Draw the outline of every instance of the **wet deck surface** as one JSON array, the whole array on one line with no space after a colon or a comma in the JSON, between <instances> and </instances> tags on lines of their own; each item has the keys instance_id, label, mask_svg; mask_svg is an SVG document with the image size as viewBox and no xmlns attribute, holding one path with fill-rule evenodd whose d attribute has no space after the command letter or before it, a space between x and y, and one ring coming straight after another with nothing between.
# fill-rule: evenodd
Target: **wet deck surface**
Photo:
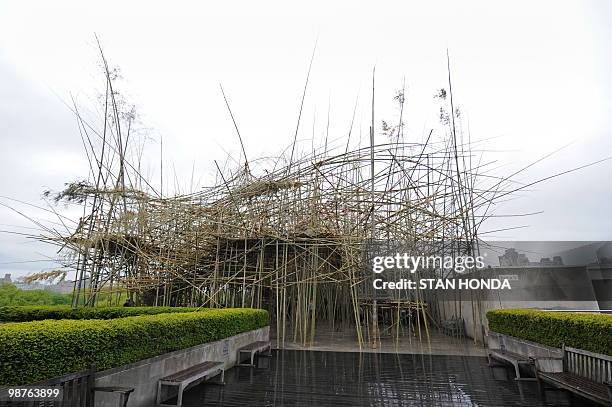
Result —
<instances>
[{"instance_id":1,"label":"wet deck surface","mask_svg":"<svg viewBox=\"0 0 612 407\"><path fill-rule=\"evenodd\" d=\"M486 356L486 349L481 345L475 344L473 340L466 338L460 338L444 335L436 331L431 331L427 335L423 334L421 338L404 336L397 339L389 337L381 337L375 349L370 342L364 344L360 347L353 331L334 332L320 329L314 341L306 344L286 341L284 345L284 349L308 350L342 352L358 352L391 353L425 354L442 355L479 356ZM279 349L278 339L273 338L273 343Z\"/></svg>"},{"instance_id":2,"label":"wet deck surface","mask_svg":"<svg viewBox=\"0 0 612 407\"><path fill-rule=\"evenodd\" d=\"M258 358L257 368L237 367L226 371L226 386L202 384L185 392L184 407L207 406L432 406L587 406L576 399L571 405L567 395L560 392L547 392L548 398L546 403L541 401L535 382L516 382L509 370L502 368L489 368L485 356L472 356L353 352L338 352L303 350L275 350L272 358Z\"/></svg>"}]
</instances>

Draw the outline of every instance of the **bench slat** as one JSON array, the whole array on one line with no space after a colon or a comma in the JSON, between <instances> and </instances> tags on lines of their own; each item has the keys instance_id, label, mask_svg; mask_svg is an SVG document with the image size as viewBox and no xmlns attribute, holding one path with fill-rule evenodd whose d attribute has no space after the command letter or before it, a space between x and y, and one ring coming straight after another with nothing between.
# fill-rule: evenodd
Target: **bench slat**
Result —
<instances>
[{"instance_id":1,"label":"bench slat","mask_svg":"<svg viewBox=\"0 0 612 407\"><path fill-rule=\"evenodd\" d=\"M267 347L270 346L270 342L266 341L257 341L252 343L251 343L239 349L241 351L249 351Z\"/></svg>"},{"instance_id":2,"label":"bench slat","mask_svg":"<svg viewBox=\"0 0 612 407\"><path fill-rule=\"evenodd\" d=\"M493 357L497 356L503 359L507 360L509 359L514 360L518 362L530 362L531 360L529 357L515 353L506 351L492 350L491 349L490 353Z\"/></svg>"},{"instance_id":3,"label":"bench slat","mask_svg":"<svg viewBox=\"0 0 612 407\"><path fill-rule=\"evenodd\" d=\"M134 391L134 388L123 387L117 386L105 386L101 387L95 387L94 390L96 391L105 392L122 393L126 394L130 393Z\"/></svg>"},{"instance_id":4,"label":"bench slat","mask_svg":"<svg viewBox=\"0 0 612 407\"><path fill-rule=\"evenodd\" d=\"M165 382L182 382L191 377L199 375L212 370L220 368L223 364L223 362L206 361L197 365L195 365L189 368L175 373L160 379Z\"/></svg>"},{"instance_id":5,"label":"bench slat","mask_svg":"<svg viewBox=\"0 0 612 407\"><path fill-rule=\"evenodd\" d=\"M608 395L607 386L604 384L598 383L577 375L564 372L559 373L539 373L539 377L543 379L568 388L577 390L583 393L592 395L603 400L608 400Z\"/></svg>"}]
</instances>

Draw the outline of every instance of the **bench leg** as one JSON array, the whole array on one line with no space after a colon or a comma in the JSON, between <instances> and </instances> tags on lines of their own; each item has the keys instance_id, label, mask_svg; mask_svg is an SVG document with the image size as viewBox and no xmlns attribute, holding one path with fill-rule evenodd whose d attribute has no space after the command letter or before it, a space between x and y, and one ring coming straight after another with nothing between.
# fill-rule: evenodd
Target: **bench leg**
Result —
<instances>
[{"instance_id":1,"label":"bench leg","mask_svg":"<svg viewBox=\"0 0 612 407\"><path fill-rule=\"evenodd\" d=\"M226 384L225 381L225 369L219 369L214 372L214 374L208 376L207 375L205 380L207 384L214 385L224 386ZM210 380L211 379L216 376L220 376L221 377L214 381Z\"/></svg>"},{"instance_id":2,"label":"bench leg","mask_svg":"<svg viewBox=\"0 0 612 407\"><path fill-rule=\"evenodd\" d=\"M491 353L487 354L488 364L488 366L492 368L497 367L507 367L507 364L501 363L502 362L497 362L495 358L491 357Z\"/></svg>"},{"instance_id":3,"label":"bench leg","mask_svg":"<svg viewBox=\"0 0 612 407\"><path fill-rule=\"evenodd\" d=\"M183 392L184 388L183 384L180 384L179 387L178 391L177 402L176 406L178 407L182 407Z\"/></svg>"},{"instance_id":4,"label":"bench leg","mask_svg":"<svg viewBox=\"0 0 612 407\"><path fill-rule=\"evenodd\" d=\"M122 394L121 395L120 402L120 406L123 407L127 407L127 404L129 399L130 393L124 394L126 393Z\"/></svg>"},{"instance_id":5,"label":"bench leg","mask_svg":"<svg viewBox=\"0 0 612 407\"><path fill-rule=\"evenodd\" d=\"M161 381L158 381L157 391L156 400L156 406L160 406L158 405L161 404L161 394L162 386Z\"/></svg>"},{"instance_id":6,"label":"bench leg","mask_svg":"<svg viewBox=\"0 0 612 407\"><path fill-rule=\"evenodd\" d=\"M538 388L538 390L542 399L545 401L546 401L546 393L545 384L541 379L538 374L537 369L536 370L536 377Z\"/></svg>"},{"instance_id":7,"label":"bench leg","mask_svg":"<svg viewBox=\"0 0 612 407\"><path fill-rule=\"evenodd\" d=\"M521 379L519 365L518 363L514 363L513 365L514 365L516 376L516 380L520 380Z\"/></svg>"}]
</instances>

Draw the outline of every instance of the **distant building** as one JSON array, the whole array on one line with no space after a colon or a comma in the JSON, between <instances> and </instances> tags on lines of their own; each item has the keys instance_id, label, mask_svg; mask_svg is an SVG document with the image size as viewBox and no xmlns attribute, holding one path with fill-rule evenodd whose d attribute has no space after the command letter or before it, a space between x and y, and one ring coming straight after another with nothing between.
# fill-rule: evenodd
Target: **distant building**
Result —
<instances>
[{"instance_id":1,"label":"distant building","mask_svg":"<svg viewBox=\"0 0 612 407\"><path fill-rule=\"evenodd\" d=\"M15 282L14 285L18 288L22 290L28 291L29 290L34 290L45 289L46 286L37 282L29 283L19 282Z\"/></svg>"},{"instance_id":2,"label":"distant building","mask_svg":"<svg viewBox=\"0 0 612 407\"><path fill-rule=\"evenodd\" d=\"M62 294L72 293L73 291L74 286L74 282L70 280L65 280L61 281L56 284L52 284L45 287L45 289L49 290L50 291Z\"/></svg>"},{"instance_id":3,"label":"distant building","mask_svg":"<svg viewBox=\"0 0 612 407\"><path fill-rule=\"evenodd\" d=\"M547 257L545 258L541 258L539 264L543 266L559 266L563 265L562 257L558 256L554 256L551 261L551 259Z\"/></svg>"},{"instance_id":4,"label":"distant building","mask_svg":"<svg viewBox=\"0 0 612 407\"><path fill-rule=\"evenodd\" d=\"M539 262L530 262L526 255L522 253L518 253L515 248L505 249L505 252L503 256L498 256L499 260L500 267L508 267L547 266L545 267L554 266L563 266L564 264L561 256L547 257L541 258Z\"/></svg>"},{"instance_id":5,"label":"distant building","mask_svg":"<svg viewBox=\"0 0 612 407\"><path fill-rule=\"evenodd\" d=\"M20 289L25 291L34 290L46 290L48 291L62 294L71 293L73 292L73 288L74 282L69 280L64 280L66 281L61 281L56 284L47 284L36 282L27 283L21 282L14 282L15 286Z\"/></svg>"},{"instance_id":6,"label":"distant building","mask_svg":"<svg viewBox=\"0 0 612 407\"><path fill-rule=\"evenodd\" d=\"M4 277L1 279L0 280L0 284L12 284L11 274L10 273L6 273Z\"/></svg>"},{"instance_id":7,"label":"distant building","mask_svg":"<svg viewBox=\"0 0 612 407\"><path fill-rule=\"evenodd\" d=\"M530 264L529 260L524 253L518 253L514 248L510 248L505 250L504 256L498 256L500 267L518 266L526 266Z\"/></svg>"},{"instance_id":8,"label":"distant building","mask_svg":"<svg viewBox=\"0 0 612 407\"><path fill-rule=\"evenodd\" d=\"M601 265L608 265L612 264L612 242L606 242L602 245L596 251L597 263Z\"/></svg>"}]
</instances>

